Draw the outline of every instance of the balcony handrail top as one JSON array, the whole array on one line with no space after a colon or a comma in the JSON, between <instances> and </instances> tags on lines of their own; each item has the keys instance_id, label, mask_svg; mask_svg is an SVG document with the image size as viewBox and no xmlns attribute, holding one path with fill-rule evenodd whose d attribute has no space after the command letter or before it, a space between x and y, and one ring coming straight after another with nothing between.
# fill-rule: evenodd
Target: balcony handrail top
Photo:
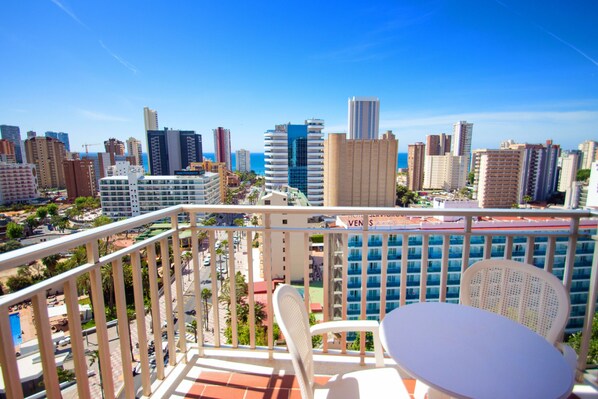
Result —
<instances>
[{"instance_id":1,"label":"balcony handrail top","mask_svg":"<svg viewBox=\"0 0 598 399\"><path fill-rule=\"evenodd\" d=\"M583 210L537 209L507 209L485 208L454 208L450 209L440 208L407 208L385 207L359 207L291 206L243 205L199 205L181 204L182 211L194 213L242 213L287 214L350 215L379 215L430 216L461 216L478 217L487 216L546 217L577 218L592 217L598 216L598 211Z\"/></svg>"},{"instance_id":2,"label":"balcony handrail top","mask_svg":"<svg viewBox=\"0 0 598 399\"><path fill-rule=\"evenodd\" d=\"M70 250L74 248L102 238L141 226L157 220L177 215L181 210L182 206L178 205L127 219L62 237L55 240L48 241L0 254L0 271L6 270L12 268L22 265L36 259L40 259L50 255Z\"/></svg>"}]
</instances>

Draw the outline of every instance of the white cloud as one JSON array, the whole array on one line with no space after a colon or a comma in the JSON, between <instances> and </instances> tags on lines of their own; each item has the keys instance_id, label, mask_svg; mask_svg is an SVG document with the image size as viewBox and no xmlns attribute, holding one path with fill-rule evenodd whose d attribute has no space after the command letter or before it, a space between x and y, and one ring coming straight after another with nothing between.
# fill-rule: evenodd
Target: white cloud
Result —
<instances>
[{"instance_id":1,"label":"white cloud","mask_svg":"<svg viewBox=\"0 0 598 399\"><path fill-rule=\"evenodd\" d=\"M135 74L136 74L138 70L137 69L134 65L125 60L109 49L102 41L103 40L99 40L99 43L103 49L104 49L114 58L120 63Z\"/></svg>"}]
</instances>

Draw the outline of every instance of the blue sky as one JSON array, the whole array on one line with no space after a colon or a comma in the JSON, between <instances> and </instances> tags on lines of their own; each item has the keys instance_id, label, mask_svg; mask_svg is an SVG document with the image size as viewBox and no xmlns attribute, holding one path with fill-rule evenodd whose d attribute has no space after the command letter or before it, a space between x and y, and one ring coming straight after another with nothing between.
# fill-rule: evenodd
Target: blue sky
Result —
<instances>
[{"instance_id":1,"label":"blue sky","mask_svg":"<svg viewBox=\"0 0 598 399\"><path fill-rule=\"evenodd\" d=\"M425 135L451 131L453 123L461 119L474 123L473 148L497 148L501 140L512 138L520 142L541 142L550 138L568 150L586 139L598 139L598 2L485 0L364 2L280 1L113 1L35 0L0 2L3 23L0 32L0 91L0 124L19 125L23 136L27 130L69 132L72 150L81 150L82 143L100 143L109 137L137 137L144 143L143 106L158 110L160 127L192 129L203 135L204 152L213 152L212 127L223 126L231 129L233 150L241 148L263 152L263 132L282 122L302 123L307 117L325 118L327 132L346 132L348 96L378 96L381 101L380 130L392 129L399 139L399 151L404 152L410 143L425 140Z\"/></svg>"}]
</instances>

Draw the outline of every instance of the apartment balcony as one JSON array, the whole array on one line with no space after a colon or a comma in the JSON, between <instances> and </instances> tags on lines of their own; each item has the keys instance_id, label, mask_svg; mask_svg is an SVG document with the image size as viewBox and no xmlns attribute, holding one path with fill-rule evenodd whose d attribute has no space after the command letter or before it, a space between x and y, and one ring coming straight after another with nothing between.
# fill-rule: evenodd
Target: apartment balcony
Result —
<instances>
[{"instance_id":1,"label":"apartment balcony","mask_svg":"<svg viewBox=\"0 0 598 399\"><path fill-rule=\"evenodd\" d=\"M236 279L219 281L217 275L231 275L239 271L248 277L259 274L260 260L242 249L252 246L255 236L259 235L260 250L272 255L272 232L291 233L283 244L288 253L294 237L309 249L308 235L324 234L324 245L330 245L329 236L348 232L337 228L271 227L270 216L282 213L307 216L357 214L364 216L386 214L431 217L438 210L387 208L365 208L210 206L179 205L0 255L0 271L5 271L52 255L79 252L84 255L73 268L26 288L0 297L0 364L3 382L0 392L10 398L23 398L44 383L48 398L96 397L132 399L136 397L290 397L298 394L287 349L275 334L270 291L265 296L264 338L256 333L262 326L251 311L244 325L235 305L227 311L227 303L207 302L195 293L207 288L219 293L226 284L229 292L235 292ZM336 248L324 248L331 258L324 257L322 281L317 284L303 281L303 293L315 287L331 294L322 296L322 319L329 320L339 313L341 318L382 318L395 307L422 300L457 301L459 279L448 270L449 254L448 235L460 235L465 245L472 239L471 228L477 217L488 215L568 218L571 228L557 231L530 231L528 237L546 237L548 242L545 268L561 278L571 295L586 301L572 300L571 316L582 330L582 352L587 351L598 288L588 282L597 278L598 258L595 253L589 266L576 266L574 252L577 241L588 239L588 220L594 233L598 214L584 211L557 211L460 209L443 211L449 215L460 214L467 220L461 230L434 231L433 235L448 238L440 248L437 275L424 277L424 272L406 275L406 270L388 267L388 256L382 253L381 272L382 285L379 281L363 282L367 287L380 288L380 296L364 295L362 284L348 279L349 267L342 268L339 286L331 281L332 255L340 251ZM315 367L321 381L336 373L373 366L373 354L334 348L346 348L347 336L342 336L334 342L326 340L317 351ZM114 236L165 219L170 220L171 227L154 236L113 252L105 249ZM197 214L242 213L264 215L259 226L201 226L195 222ZM25 353L25 342L15 347L12 336L19 333L11 325L15 314L19 314L25 337L37 339L39 349L34 355ZM288 267L278 275L271 273L277 265L266 255L263 260L265 286L272 286L274 278L291 281L291 271ZM79 301L88 294L93 311L95 327L86 331L81 323ZM221 262L215 248L217 240L233 241L240 236L241 248L227 247L229 262ZM584 353L577 363L579 381L596 383L596 377L587 372ZM76 374L76 383L59 384L56 366L63 366ZM565 240L568 248L562 267L554 263L554 251L558 240ZM60 300L66 313L59 325L49 315L57 313L47 304ZM417 248L431 236L426 230L401 231L417 238L413 243ZM507 247L523 232L504 229L498 232L507 237ZM361 290L349 303L334 298L339 292L345 299L350 288ZM248 308L253 310L258 299L253 295L253 285L249 283ZM68 340L52 333L64 325L68 326ZM352 229L349 234L359 234L359 241L367 240L368 232ZM386 237L395 233L390 227L376 231ZM188 215L191 224L179 225L179 216ZM351 257L341 250L339 257L345 266ZM109 307L117 318L109 322L105 316ZM182 248L182 237L190 237L190 248ZM533 259L532 249L523 251L523 258ZM405 272L405 276L387 276L392 270ZM498 233L487 229L482 234L487 238ZM462 253L463 263L468 264L471 257ZM197 344L194 335L193 320L197 323ZM208 235L201 246L198 238ZM212 261L205 263L208 253ZM129 323L132 314L138 316Z\"/></svg>"}]
</instances>

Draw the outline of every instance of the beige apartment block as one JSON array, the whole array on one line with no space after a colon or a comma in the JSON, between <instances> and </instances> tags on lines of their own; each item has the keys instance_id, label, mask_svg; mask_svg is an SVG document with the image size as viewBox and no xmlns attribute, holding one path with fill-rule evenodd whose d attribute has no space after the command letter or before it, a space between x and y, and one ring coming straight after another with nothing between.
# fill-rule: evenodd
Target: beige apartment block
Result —
<instances>
[{"instance_id":1,"label":"beige apartment block","mask_svg":"<svg viewBox=\"0 0 598 399\"><path fill-rule=\"evenodd\" d=\"M65 188L66 184L63 165L63 162L66 158L66 150L64 144L58 140L50 137L40 137L29 138L25 141L26 159L31 163L36 165L38 176L38 184L40 188Z\"/></svg>"},{"instance_id":2,"label":"beige apartment block","mask_svg":"<svg viewBox=\"0 0 598 399\"><path fill-rule=\"evenodd\" d=\"M285 242L285 233L273 231L271 235L271 262L272 278L285 278L288 271L291 281L300 281L304 279L304 269L308 267L311 281L312 265L309 257L308 246L305 240L303 232L289 233L289 242ZM260 205L273 206L305 206L309 205L307 198L302 192L297 189L286 186L280 191L276 190L265 194L260 200ZM271 227L284 229L303 228L314 228L320 226L320 220L310 215L272 213L270 219ZM264 258L262 252L261 273L263 277Z\"/></svg>"},{"instance_id":3,"label":"beige apartment block","mask_svg":"<svg viewBox=\"0 0 598 399\"><path fill-rule=\"evenodd\" d=\"M579 158L579 154L574 152L569 152L567 153L561 154L560 160L560 166L561 170L559 176L558 191L562 192L566 192L576 180L577 171L578 171Z\"/></svg>"},{"instance_id":4,"label":"beige apartment block","mask_svg":"<svg viewBox=\"0 0 598 399\"><path fill-rule=\"evenodd\" d=\"M345 133L330 133L324 143L324 206L394 207L395 203L396 191L395 187L397 164L398 141L390 131L383 135L381 139L368 140L352 139L347 139Z\"/></svg>"},{"instance_id":5,"label":"beige apartment block","mask_svg":"<svg viewBox=\"0 0 598 399\"><path fill-rule=\"evenodd\" d=\"M416 142L418 143L408 145L408 163L407 186L409 190L416 191L422 190L424 177L425 144L421 142Z\"/></svg>"},{"instance_id":6,"label":"beige apartment block","mask_svg":"<svg viewBox=\"0 0 598 399\"><path fill-rule=\"evenodd\" d=\"M21 164L0 162L0 205L9 204L19 202L26 202L39 197L37 174L36 167L31 164Z\"/></svg>"},{"instance_id":7,"label":"beige apartment block","mask_svg":"<svg viewBox=\"0 0 598 399\"><path fill-rule=\"evenodd\" d=\"M523 150L492 150L485 149L473 151L474 188L474 193L475 197L478 201L480 208L509 208L519 203L519 197L523 160Z\"/></svg>"},{"instance_id":8,"label":"beige apartment block","mask_svg":"<svg viewBox=\"0 0 598 399\"><path fill-rule=\"evenodd\" d=\"M464 156L455 156L447 152L445 155L426 155L424 165L424 176L423 189L430 189L455 190L466 186L467 164L467 158Z\"/></svg>"}]
</instances>

